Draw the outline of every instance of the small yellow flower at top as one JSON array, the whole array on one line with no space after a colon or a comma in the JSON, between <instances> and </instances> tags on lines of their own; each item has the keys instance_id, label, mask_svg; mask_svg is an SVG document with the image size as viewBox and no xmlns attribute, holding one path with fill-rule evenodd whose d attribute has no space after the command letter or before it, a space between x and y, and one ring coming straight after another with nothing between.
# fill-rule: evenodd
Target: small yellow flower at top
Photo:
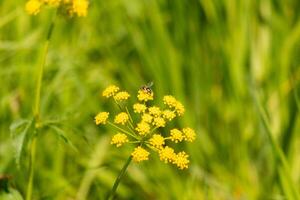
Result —
<instances>
[{"instance_id":1,"label":"small yellow flower at top","mask_svg":"<svg viewBox=\"0 0 300 200\"><path fill-rule=\"evenodd\" d=\"M117 124L120 124L125 125L125 124L129 119L129 117L127 113L123 112L119 113L119 114L115 116L114 122Z\"/></svg>"},{"instance_id":2,"label":"small yellow flower at top","mask_svg":"<svg viewBox=\"0 0 300 200\"><path fill-rule=\"evenodd\" d=\"M177 102L177 101L174 97L170 95L167 95L163 97L163 100L164 104L171 108L174 108L176 106Z\"/></svg>"},{"instance_id":3,"label":"small yellow flower at top","mask_svg":"<svg viewBox=\"0 0 300 200\"><path fill-rule=\"evenodd\" d=\"M95 117L95 121L96 125L102 124L106 124L106 122L108 118L109 114L108 112L102 112L98 113Z\"/></svg>"},{"instance_id":4,"label":"small yellow flower at top","mask_svg":"<svg viewBox=\"0 0 300 200\"><path fill-rule=\"evenodd\" d=\"M161 111L159 107L155 106L153 106L148 109L150 114L156 117L157 117L161 115Z\"/></svg>"},{"instance_id":5,"label":"small yellow flower at top","mask_svg":"<svg viewBox=\"0 0 300 200\"><path fill-rule=\"evenodd\" d=\"M180 130L176 129L172 129L170 132L170 139L176 143L181 142L184 138L184 136Z\"/></svg>"},{"instance_id":6,"label":"small yellow flower at top","mask_svg":"<svg viewBox=\"0 0 300 200\"><path fill-rule=\"evenodd\" d=\"M103 96L107 98L110 98L108 97L115 96L113 95L119 91L119 87L115 86L116 85L112 85L108 86L102 93L102 97Z\"/></svg>"},{"instance_id":7,"label":"small yellow flower at top","mask_svg":"<svg viewBox=\"0 0 300 200\"><path fill-rule=\"evenodd\" d=\"M111 144L115 144L117 146L115 147L119 147L121 146L125 143L129 141L127 137L128 136L122 133L118 133L114 135L111 141Z\"/></svg>"},{"instance_id":8,"label":"small yellow flower at top","mask_svg":"<svg viewBox=\"0 0 300 200\"><path fill-rule=\"evenodd\" d=\"M151 123L153 118L150 114L146 113L145 112L142 116L142 121L144 122Z\"/></svg>"},{"instance_id":9,"label":"small yellow flower at top","mask_svg":"<svg viewBox=\"0 0 300 200\"><path fill-rule=\"evenodd\" d=\"M133 105L134 112L137 113L141 113L145 112L147 108L146 105L138 103L137 103Z\"/></svg>"},{"instance_id":10,"label":"small yellow flower at top","mask_svg":"<svg viewBox=\"0 0 300 200\"><path fill-rule=\"evenodd\" d=\"M26 12L31 15L37 15L40 11L40 7L41 9L42 3L38 0L30 0L26 3L25 8Z\"/></svg>"},{"instance_id":11,"label":"small yellow flower at top","mask_svg":"<svg viewBox=\"0 0 300 200\"><path fill-rule=\"evenodd\" d=\"M163 117L168 120L170 121L174 119L176 117L176 113L175 115L174 111L168 110L164 110L162 113Z\"/></svg>"},{"instance_id":12,"label":"small yellow flower at top","mask_svg":"<svg viewBox=\"0 0 300 200\"><path fill-rule=\"evenodd\" d=\"M185 111L185 109L183 105L184 104L182 104L179 102L177 102L175 108L175 110L179 116L183 115Z\"/></svg>"},{"instance_id":13,"label":"small yellow flower at top","mask_svg":"<svg viewBox=\"0 0 300 200\"><path fill-rule=\"evenodd\" d=\"M166 162L164 163L173 162L175 160L176 154L174 153L174 149L171 148L171 147L165 146L167 147L162 148L159 150L159 154L160 160Z\"/></svg>"},{"instance_id":14,"label":"small yellow flower at top","mask_svg":"<svg viewBox=\"0 0 300 200\"><path fill-rule=\"evenodd\" d=\"M89 3L87 0L73 0L72 11L72 13L76 13L77 15L77 16L81 17L81 16L85 17L87 14L88 7Z\"/></svg>"},{"instance_id":15,"label":"small yellow flower at top","mask_svg":"<svg viewBox=\"0 0 300 200\"><path fill-rule=\"evenodd\" d=\"M166 122L165 121L162 117L157 117L153 119L153 125L157 127L165 127Z\"/></svg>"},{"instance_id":16,"label":"small yellow flower at top","mask_svg":"<svg viewBox=\"0 0 300 200\"><path fill-rule=\"evenodd\" d=\"M159 134L154 134L150 139L149 141L151 145L159 149L161 149L165 143L164 140L164 138Z\"/></svg>"},{"instance_id":17,"label":"small yellow flower at top","mask_svg":"<svg viewBox=\"0 0 300 200\"><path fill-rule=\"evenodd\" d=\"M118 93L114 95L114 99L117 101L122 101L127 100L130 96L128 92L124 91L120 92L118 92Z\"/></svg>"},{"instance_id":18,"label":"small yellow flower at top","mask_svg":"<svg viewBox=\"0 0 300 200\"><path fill-rule=\"evenodd\" d=\"M133 160L133 161L138 162L145 161L143 160L147 160L150 158L148 158L150 153L140 146L139 146L135 148L131 155Z\"/></svg>"},{"instance_id":19,"label":"small yellow flower at top","mask_svg":"<svg viewBox=\"0 0 300 200\"><path fill-rule=\"evenodd\" d=\"M183 128L182 131L184 134L184 138L186 141L193 142L195 140L196 136L196 134L194 130L190 128Z\"/></svg>"},{"instance_id":20,"label":"small yellow flower at top","mask_svg":"<svg viewBox=\"0 0 300 200\"><path fill-rule=\"evenodd\" d=\"M150 100L153 100L153 92L149 93L150 92L146 92L143 90L139 90L138 93L137 97L139 101L143 101L146 102Z\"/></svg>"},{"instance_id":21,"label":"small yellow flower at top","mask_svg":"<svg viewBox=\"0 0 300 200\"><path fill-rule=\"evenodd\" d=\"M183 151L181 152L179 152L175 157L173 163L177 165L178 168L182 170L186 168L188 168L189 161L188 159L188 155Z\"/></svg>"},{"instance_id":22,"label":"small yellow flower at top","mask_svg":"<svg viewBox=\"0 0 300 200\"><path fill-rule=\"evenodd\" d=\"M136 129L140 135L144 135L150 132L150 125L148 123L141 121L143 122L138 123Z\"/></svg>"}]
</instances>

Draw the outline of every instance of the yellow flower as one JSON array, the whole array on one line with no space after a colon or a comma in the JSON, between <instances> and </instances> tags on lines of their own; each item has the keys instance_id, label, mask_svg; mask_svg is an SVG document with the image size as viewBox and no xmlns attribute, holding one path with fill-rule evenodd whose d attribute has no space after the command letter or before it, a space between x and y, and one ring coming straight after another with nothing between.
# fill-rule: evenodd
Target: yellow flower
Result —
<instances>
[{"instance_id":1,"label":"yellow flower","mask_svg":"<svg viewBox=\"0 0 300 200\"><path fill-rule=\"evenodd\" d=\"M160 160L166 162L164 163L173 162L176 156L175 152L174 154L174 149L173 149L170 147L167 146L159 150L159 154Z\"/></svg>"},{"instance_id":2,"label":"yellow flower","mask_svg":"<svg viewBox=\"0 0 300 200\"><path fill-rule=\"evenodd\" d=\"M40 11L40 7L41 9L42 3L38 0L30 0L26 3L25 8L26 12L31 15L35 15L39 13Z\"/></svg>"},{"instance_id":3,"label":"yellow flower","mask_svg":"<svg viewBox=\"0 0 300 200\"><path fill-rule=\"evenodd\" d=\"M112 85L108 86L102 93L102 97L103 96L108 98L112 96L117 92L119 91L119 87L118 87L114 85Z\"/></svg>"},{"instance_id":4,"label":"yellow flower","mask_svg":"<svg viewBox=\"0 0 300 200\"><path fill-rule=\"evenodd\" d=\"M129 119L129 117L127 113L123 112L119 113L119 114L115 116L114 122L117 124L121 124L124 125Z\"/></svg>"},{"instance_id":5,"label":"yellow flower","mask_svg":"<svg viewBox=\"0 0 300 200\"><path fill-rule=\"evenodd\" d=\"M72 11L77 14L77 16L81 17L82 16L86 16L87 14L88 4L89 4L87 0L73 0Z\"/></svg>"},{"instance_id":6,"label":"yellow flower","mask_svg":"<svg viewBox=\"0 0 300 200\"><path fill-rule=\"evenodd\" d=\"M151 123L153 118L150 114L144 113L142 116L142 121L144 122Z\"/></svg>"},{"instance_id":7,"label":"yellow flower","mask_svg":"<svg viewBox=\"0 0 300 200\"><path fill-rule=\"evenodd\" d=\"M154 117L153 124L154 126L159 127L164 127L165 125L165 120L161 117L156 117L155 119Z\"/></svg>"},{"instance_id":8,"label":"yellow flower","mask_svg":"<svg viewBox=\"0 0 300 200\"><path fill-rule=\"evenodd\" d=\"M185 111L185 109L183 105L184 104L182 104L179 102L177 102L175 108L175 110L179 116L183 115Z\"/></svg>"},{"instance_id":9,"label":"yellow flower","mask_svg":"<svg viewBox=\"0 0 300 200\"><path fill-rule=\"evenodd\" d=\"M143 122L138 123L136 129L140 135L144 135L148 133L149 133L150 129L150 125L148 123L141 121Z\"/></svg>"},{"instance_id":10,"label":"yellow flower","mask_svg":"<svg viewBox=\"0 0 300 200\"><path fill-rule=\"evenodd\" d=\"M182 170L186 168L188 168L189 161L188 159L188 155L183 151L181 152L179 152L175 157L173 163L177 165L178 168Z\"/></svg>"},{"instance_id":11,"label":"yellow flower","mask_svg":"<svg viewBox=\"0 0 300 200\"><path fill-rule=\"evenodd\" d=\"M122 133L118 133L114 135L111 141L111 144L115 144L117 146L115 147L119 147L121 146L125 143L129 141L127 137L128 136Z\"/></svg>"},{"instance_id":12,"label":"yellow flower","mask_svg":"<svg viewBox=\"0 0 300 200\"><path fill-rule=\"evenodd\" d=\"M184 137L181 131L177 129L172 129L170 132L171 137L170 137L172 141L175 141L175 143L181 142L184 138Z\"/></svg>"},{"instance_id":13,"label":"yellow flower","mask_svg":"<svg viewBox=\"0 0 300 200\"><path fill-rule=\"evenodd\" d=\"M151 100L153 100L153 92L149 93L144 91L145 90L139 90L138 93L137 97L139 101L143 101L145 102Z\"/></svg>"},{"instance_id":14,"label":"yellow flower","mask_svg":"<svg viewBox=\"0 0 300 200\"><path fill-rule=\"evenodd\" d=\"M108 120L109 113L107 112L101 112L97 114L95 118L95 121L96 125L102 124L106 124L107 118Z\"/></svg>"},{"instance_id":15,"label":"yellow flower","mask_svg":"<svg viewBox=\"0 0 300 200\"><path fill-rule=\"evenodd\" d=\"M138 162L145 161L143 160L147 160L150 158L148 158L150 153L141 147L139 146L135 148L131 155L132 155L133 161Z\"/></svg>"},{"instance_id":16,"label":"yellow flower","mask_svg":"<svg viewBox=\"0 0 300 200\"><path fill-rule=\"evenodd\" d=\"M138 103L137 103L133 105L134 112L136 113L140 113L145 112L147 108L146 105Z\"/></svg>"},{"instance_id":17,"label":"yellow flower","mask_svg":"<svg viewBox=\"0 0 300 200\"><path fill-rule=\"evenodd\" d=\"M171 108L174 108L176 106L177 102L177 101L174 97L170 95L167 95L163 97L163 100L164 104Z\"/></svg>"},{"instance_id":18,"label":"yellow flower","mask_svg":"<svg viewBox=\"0 0 300 200\"><path fill-rule=\"evenodd\" d=\"M157 134L154 134L150 139L149 141L151 145L159 149L162 148L163 145L165 144L164 139L161 135Z\"/></svg>"},{"instance_id":19,"label":"yellow flower","mask_svg":"<svg viewBox=\"0 0 300 200\"><path fill-rule=\"evenodd\" d=\"M121 101L126 100L131 96L125 91L121 91L123 92L118 92L118 93L114 95L114 99L117 101Z\"/></svg>"},{"instance_id":20,"label":"yellow flower","mask_svg":"<svg viewBox=\"0 0 300 200\"><path fill-rule=\"evenodd\" d=\"M150 114L156 117L160 116L161 112L160 108L156 106L153 106L148 109Z\"/></svg>"},{"instance_id":21,"label":"yellow flower","mask_svg":"<svg viewBox=\"0 0 300 200\"><path fill-rule=\"evenodd\" d=\"M184 138L186 141L193 142L195 140L196 136L196 134L194 130L190 128L183 128L182 131L184 134Z\"/></svg>"},{"instance_id":22,"label":"yellow flower","mask_svg":"<svg viewBox=\"0 0 300 200\"><path fill-rule=\"evenodd\" d=\"M174 119L176 116L174 112L170 110L164 110L162 113L163 117L168 120L170 121Z\"/></svg>"}]
</instances>

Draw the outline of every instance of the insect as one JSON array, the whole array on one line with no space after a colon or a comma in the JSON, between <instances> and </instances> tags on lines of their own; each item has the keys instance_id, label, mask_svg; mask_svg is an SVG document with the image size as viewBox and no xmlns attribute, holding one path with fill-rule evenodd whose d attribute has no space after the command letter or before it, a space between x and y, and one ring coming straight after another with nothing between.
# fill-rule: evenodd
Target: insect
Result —
<instances>
[{"instance_id":1,"label":"insect","mask_svg":"<svg viewBox=\"0 0 300 200\"><path fill-rule=\"evenodd\" d=\"M141 86L141 88L140 89L144 91L146 93L151 94L153 92L151 88L153 86L153 82L150 82L145 85Z\"/></svg>"}]
</instances>

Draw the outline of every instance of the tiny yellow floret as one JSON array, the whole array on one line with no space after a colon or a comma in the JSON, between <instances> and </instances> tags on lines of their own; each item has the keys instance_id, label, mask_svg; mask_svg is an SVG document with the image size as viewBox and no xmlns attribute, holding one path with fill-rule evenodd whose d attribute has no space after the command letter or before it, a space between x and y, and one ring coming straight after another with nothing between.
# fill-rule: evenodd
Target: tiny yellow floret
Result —
<instances>
[{"instance_id":1,"label":"tiny yellow floret","mask_svg":"<svg viewBox=\"0 0 300 200\"><path fill-rule=\"evenodd\" d=\"M195 140L196 136L196 134L194 130L190 128L183 128L182 131L184 134L184 138L186 141L193 142Z\"/></svg>"},{"instance_id":2,"label":"tiny yellow floret","mask_svg":"<svg viewBox=\"0 0 300 200\"><path fill-rule=\"evenodd\" d=\"M175 115L174 111L168 110L164 110L162 113L163 117L168 120L170 121L174 119L176 117L176 113Z\"/></svg>"},{"instance_id":3,"label":"tiny yellow floret","mask_svg":"<svg viewBox=\"0 0 300 200\"><path fill-rule=\"evenodd\" d=\"M160 160L165 162L166 163L170 162L174 162L174 160L176 156L175 152L174 154L174 149L173 149L170 147L167 146L159 150L159 154Z\"/></svg>"},{"instance_id":4,"label":"tiny yellow floret","mask_svg":"<svg viewBox=\"0 0 300 200\"><path fill-rule=\"evenodd\" d=\"M131 155L133 160L133 161L138 162L145 161L143 160L147 160L150 158L148 158L150 153L143 148L139 146L135 148Z\"/></svg>"},{"instance_id":5,"label":"tiny yellow floret","mask_svg":"<svg viewBox=\"0 0 300 200\"><path fill-rule=\"evenodd\" d=\"M170 95L167 95L163 97L163 100L164 104L171 108L174 108L176 106L177 102L177 101L174 97Z\"/></svg>"},{"instance_id":6,"label":"tiny yellow floret","mask_svg":"<svg viewBox=\"0 0 300 200\"><path fill-rule=\"evenodd\" d=\"M150 100L153 100L153 92L149 93L144 91L145 90L139 90L138 93L137 97L139 101L143 101L146 102Z\"/></svg>"},{"instance_id":7,"label":"tiny yellow floret","mask_svg":"<svg viewBox=\"0 0 300 200\"><path fill-rule=\"evenodd\" d=\"M148 109L150 114L154 116L155 117L157 117L161 115L161 111L159 107L155 106L153 106Z\"/></svg>"},{"instance_id":8,"label":"tiny yellow floret","mask_svg":"<svg viewBox=\"0 0 300 200\"><path fill-rule=\"evenodd\" d=\"M114 99L117 101L122 101L127 100L130 96L128 92L124 91L120 92L118 92L118 93L114 95Z\"/></svg>"},{"instance_id":9,"label":"tiny yellow floret","mask_svg":"<svg viewBox=\"0 0 300 200\"><path fill-rule=\"evenodd\" d=\"M40 11L40 7L41 9L42 3L38 0L30 0L26 3L25 8L26 12L31 15L37 15Z\"/></svg>"},{"instance_id":10,"label":"tiny yellow floret","mask_svg":"<svg viewBox=\"0 0 300 200\"><path fill-rule=\"evenodd\" d=\"M113 144L117 146L115 147L119 147L123 145L123 144L128 142L129 141L127 137L128 136L122 133L118 133L116 134L112 137L111 144Z\"/></svg>"},{"instance_id":11,"label":"tiny yellow floret","mask_svg":"<svg viewBox=\"0 0 300 200\"><path fill-rule=\"evenodd\" d=\"M112 85L108 86L102 93L102 97L103 96L107 98L111 97L112 96L119 91L119 87L118 87L114 85Z\"/></svg>"},{"instance_id":12,"label":"tiny yellow floret","mask_svg":"<svg viewBox=\"0 0 300 200\"><path fill-rule=\"evenodd\" d=\"M184 137L181 131L177 129L172 129L170 132L170 139L176 143L181 142L184 138Z\"/></svg>"},{"instance_id":13,"label":"tiny yellow floret","mask_svg":"<svg viewBox=\"0 0 300 200\"><path fill-rule=\"evenodd\" d=\"M108 112L102 112L98 113L95 117L95 121L96 125L102 124L106 124L106 122L108 118L109 114Z\"/></svg>"},{"instance_id":14,"label":"tiny yellow floret","mask_svg":"<svg viewBox=\"0 0 300 200\"><path fill-rule=\"evenodd\" d=\"M162 148L164 144L165 144L164 139L160 134L154 134L150 139L149 141L152 146L157 148L160 149Z\"/></svg>"},{"instance_id":15,"label":"tiny yellow floret","mask_svg":"<svg viewBox=\"0 0 300 200\"><path fill-rule=\"evenodd\" d=\"M157 127L165 127L166 122L165 121L162 117L157 117L153 119L153 125Z\"/></svg>"},{"instance_id":16,"label":"tiny yellow floret","mask_svg":"<svg viewBox=\"0 0 300 200\"><path fill-rule=\"evenodd\" d=\"M134 112L137 113L141 113L145 112L147 108L146 105L138 103L137 103L133 105Z\"/></svg>"},{"instance_id":17,"label":"tiny yellow floret","mask_svg":"<svg viewBox=\"0 0 300 200\"><path fill-rule=\"evenodd\" d=\"M188 157L188 155L183 151L181 152L179 152L175 157L173 163L177 165L178 168L182 170L186 168L187 170L189 162Z\"/></svg>"},{"instance_id":18,"label":"tiny yellow floret","mask_svg":"<svg viewBox=\"0 0 300 200\"><path fill-rule=\"evenodd\" d=\"M138 123L136 129L140 135L144 135L148 133L149 133L150 129L150 125L148 123L141 121L143 122Z\"/></svg>"},{"instance_id":19,"label":"tiny yellow floret","mask_svg":"<svg viewBox=\"0 0 300 200\"><path fill-rule=\"evenodd\" d=\"M129 119L129 117L127 113L123 112L119 113L119 114L115 116L114 122L117 124L120 124L125 125L125 124Z\"/></svg>"},{"instance_id":20,"label":"tiny yellow floret","mask_svg":"<svg viewBox=\"0 0 300 200\"><path fill-rule=\"evenodd\" d=\"M153 118L150 114L146 113L145 112L142 116L142 121L144 122L151 123Z\"/></svg>"},{"instance_id":21,"label":"tiny yellow floret","mask_svg":"<svg viewBox=\"0 0 300 200\"><path fill-rule=\"evenodd\" d=\"M84 18L87 14L87 13L89 2L86 0L73 0L72 11L72 12L77 14L77 16L81 17L83 16Z\"/></svg>"}]
</instances>

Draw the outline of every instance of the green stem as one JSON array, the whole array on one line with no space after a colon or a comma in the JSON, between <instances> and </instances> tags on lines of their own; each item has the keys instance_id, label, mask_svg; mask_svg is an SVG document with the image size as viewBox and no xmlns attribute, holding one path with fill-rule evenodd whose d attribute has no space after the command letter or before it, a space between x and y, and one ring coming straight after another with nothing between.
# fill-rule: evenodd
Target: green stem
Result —
<instances>
[{"instance_id":1,"label":"green stem","mask_svg":"<svg viewBox=\"0 0 300 200\"><path fill-rule=\"evenodd\" d=\"M40 107L41 91L43 75L44 68L46 61L49 45L55 22L56 14L55 12L55 15L50 25L46 36L46 40L44 45L42 54L40 62L37 69L36 89L35 94L35 99L34 104L33 113L35 120L35 130L39 129L40 127ZM36 133L33 137L30 148L30 153L29 174L29 179L27 187L26 196L26 200L32 200L33 185L34 175L35 162L36 152L36 146L37 138Z\"/></svg>"},{"instance_id":2,"label":"green stem","mask_svg":"<svg viewBox=\"0 0 300 200\"><path fill-rule=\"evenodd\" d=\"M139 138L138 137L123 129L119 127L111 122L108 121L107 123L115 128L120 131L127 134L136 139L139 140Z\"/></svg>"},{"instance_id":3,"label":"green stem","mask_svg":"<svg viewBox=\"0 0 300 200\"><path fill-rule=\"evenodd\" d=\"M132 155L131 157L130 155L123 167L115 181L111 191L107 199L108 200L113 200L114 197L119 184L127 169L132 159Z\"/></svg>"}]
</instances>

